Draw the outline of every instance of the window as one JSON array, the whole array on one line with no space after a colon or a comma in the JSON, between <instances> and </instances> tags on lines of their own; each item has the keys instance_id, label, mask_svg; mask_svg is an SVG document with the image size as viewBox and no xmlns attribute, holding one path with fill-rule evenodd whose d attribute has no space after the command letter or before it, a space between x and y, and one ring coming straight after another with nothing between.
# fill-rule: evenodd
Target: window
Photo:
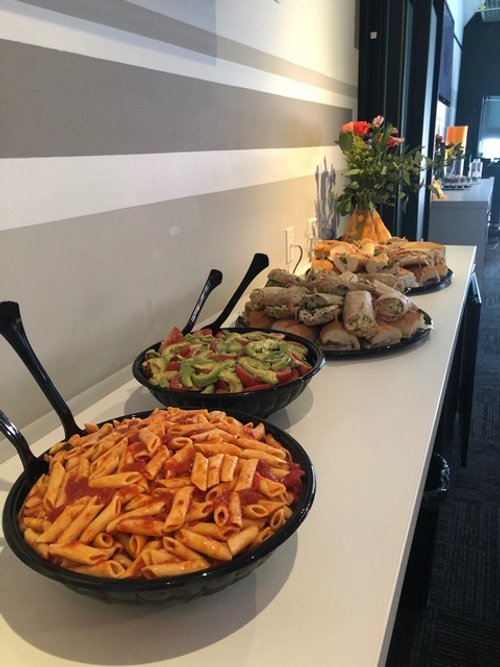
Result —
<instances>
[{"instance_id":1,"label":"window","mask_svg":"<svg viewBox=\"0 0 500 667\"><path fill-rule=\"evenodd\" d=\"M493 160L500 158L500 96L488 96L483 98L479 137L478 153L481 157Z\"/></svg>"}]
</instances>

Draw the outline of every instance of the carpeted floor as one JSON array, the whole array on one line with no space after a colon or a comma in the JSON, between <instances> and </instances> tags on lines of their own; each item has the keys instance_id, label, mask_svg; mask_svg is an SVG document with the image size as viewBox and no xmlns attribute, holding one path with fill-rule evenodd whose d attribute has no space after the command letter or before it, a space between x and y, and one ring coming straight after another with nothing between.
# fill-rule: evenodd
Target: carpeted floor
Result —
<instances>
[{"instance_id":1,"label":"carpeted floor","mask_svg":"<svg viewBox=\"0 0 500 667\"><path fill-rule=\"evenodd\" d=\"M444 452L451 468L450 490L439 510L437 534L429 598L426 608L419 611L399 608L386 667L500 667L500 243L489 245L481 289L482 305L477 357L472 419L467 467L460 467L458 446L451 446L449 452Z\"/></svg>"}]
</instances>

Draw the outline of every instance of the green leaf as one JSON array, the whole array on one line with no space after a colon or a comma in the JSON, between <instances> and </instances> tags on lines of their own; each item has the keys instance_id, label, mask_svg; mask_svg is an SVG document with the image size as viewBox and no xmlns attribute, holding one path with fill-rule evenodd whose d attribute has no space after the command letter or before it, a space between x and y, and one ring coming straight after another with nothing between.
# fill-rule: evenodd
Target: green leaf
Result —
<instances>
[{"instance_id":1,"label":"green leaf","mask_svg":"<svg viewBox=\"0 0 500 667\"><path fill-rule=\"evenodd\" d=\"M348 132L340 132L339 139L338 143L343 153L347 153L352 149L353 145L353 140L354 138L352 133Z\"/></svg>"}]
</instances>

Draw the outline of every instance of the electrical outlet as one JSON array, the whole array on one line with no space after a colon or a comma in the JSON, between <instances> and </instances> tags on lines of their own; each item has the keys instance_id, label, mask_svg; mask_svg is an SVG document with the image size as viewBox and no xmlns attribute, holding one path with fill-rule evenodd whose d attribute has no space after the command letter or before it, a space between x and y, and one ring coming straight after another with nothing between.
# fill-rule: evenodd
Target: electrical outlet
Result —
<instances>
[{"instance_id":1,"label":"electrical outlet","mask_svg":"<svg viewBox=\"0 0 500 667\"><path fill-rule=\"evenodd\" d=\"M289 264L293 261L293 250L292 246L294 245L294 228L295 227L291 226L285 229L286 253L285 258L286 256L286 263Z\"/></svg>"}]
</instances>

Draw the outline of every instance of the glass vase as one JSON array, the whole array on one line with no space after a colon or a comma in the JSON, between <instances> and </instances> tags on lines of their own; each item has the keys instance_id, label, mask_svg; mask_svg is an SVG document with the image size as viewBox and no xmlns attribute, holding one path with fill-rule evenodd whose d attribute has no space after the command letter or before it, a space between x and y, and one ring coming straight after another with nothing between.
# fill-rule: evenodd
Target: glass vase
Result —
<instances>
[{"instance_id":1,"label":"glass vase","mask_svg":"<svg viewBox=\"0 0 500 667\"><path fill-rule=\"evenodd\" d=\"M391 233L384 224L378 211L373 207L363 208L357 206L348 219L344 234L345 239L359 240L365 238L378 242L384 242L391 238Z\"/></svg>"}]
</instances>

